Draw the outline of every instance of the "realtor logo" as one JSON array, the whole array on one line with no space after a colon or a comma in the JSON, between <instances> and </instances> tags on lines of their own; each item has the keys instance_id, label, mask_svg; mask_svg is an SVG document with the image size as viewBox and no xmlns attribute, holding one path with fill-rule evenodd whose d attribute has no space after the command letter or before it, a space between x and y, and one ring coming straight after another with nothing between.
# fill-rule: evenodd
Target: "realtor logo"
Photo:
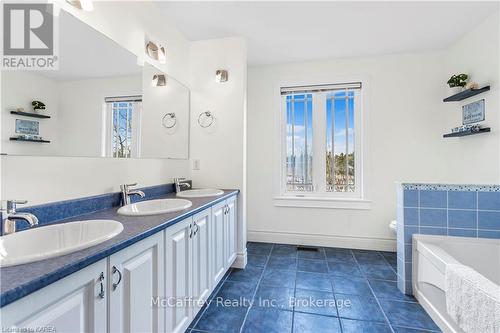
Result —
<instances>
[{"instance_id":1,"label":"realtor logo","mask_svg":"<svg viewBox=\"0 0 500 333\"><path fill-rule=\"evenodd\" d=\"M58 69L57 44L57 17L54 16L54 4L50 3L3 3L2 13L3 21L3 36L2 69L10 69L29 70Z\"/></svg>"}]
</instances>

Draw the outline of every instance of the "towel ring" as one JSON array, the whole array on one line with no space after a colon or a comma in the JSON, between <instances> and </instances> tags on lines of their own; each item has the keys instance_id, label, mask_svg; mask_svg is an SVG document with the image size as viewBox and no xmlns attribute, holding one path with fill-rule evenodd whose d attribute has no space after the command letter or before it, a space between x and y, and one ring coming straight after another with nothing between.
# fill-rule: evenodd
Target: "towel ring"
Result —
<instances>
[{"instance_id":1,"label":"towel ring","mask_svg":"<svg viewBox=\"0 0 500 333\"><path fill-rule=\"evenodd\" d=\"M171 112L173 113L168 113L163 116L162 121L162 126L168 129L170 129L176 126L177 120L175 113ZM171 123L173 119L173 123L170 125L168 125L169 120Z\"/></svg>"},{"instance_id":2,"label":"towel ring","mask_svg":"<svg viewBox=\"0 0 500 333\"><path fill-rule=\"evenodd\" d=\"M215 120L213 115L210 111L206 111L201 113L200 112L198 119L198 124L203 128L207 128L211 126L214 122ZM202 124L201 120L202 116L209 118L209 123L204 125Z\"/></svg>"}]
</instances>

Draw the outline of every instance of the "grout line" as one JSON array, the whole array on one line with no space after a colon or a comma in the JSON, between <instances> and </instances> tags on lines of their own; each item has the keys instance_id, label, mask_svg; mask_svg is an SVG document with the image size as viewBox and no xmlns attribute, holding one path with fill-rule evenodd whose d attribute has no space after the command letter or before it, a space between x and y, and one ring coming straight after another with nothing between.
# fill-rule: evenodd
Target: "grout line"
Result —
<instances>
[{"instance_id":1,"label":"grout line","mask_svg":"<svg viewBox=\"0 0 500 333\"><path fill-rule=\"evenodd\" d=\"M446 201L447 199L446 208L446 235L449 236L449 229L450 231L449 224L449 210L450 212L449 205L449 191L446 191Z\"/></svg>"},{"instance_id":2,"label":"grout line","mask_svg":"<svg viewBox=\"0 0 500 333\"><path fill-rule=\"evenodd\" d=\"M332 288L333 297L334 297L336 311L337 317L340 327L341 332L345 331L344 330L342 323L342 322L339 311L337 305L337 293L335 292L335 288L333 283L332 278L329 278L330 283ZM327 267L328 269L329 272L329 267ZM352 253L352 251L350 252ZM350 254L352 255L354 254Z\"/></svg>"},{"instance_id":3,"label":"grout line","mask_svg":"<svg viewBox=\"0 0 500 333\"><path fill-rule=\"evenodd\" d=\"M395 325L396 327L412 329L413 330L417 330L423 332L434 333L438 333L442 331L429 330L424 328L420 328L408 326Z\"/></svg>"},{"instance_id":4,"label":"grout line","mask_svg":"<svg viewBox=\"0 0 500 333\"><path fill-rule=\"evenodd\" d=\"M476 238L480 237L479 236L479 192L476 192L476 225Z\"/></svg>"},{"instance_id":5,"label":"grout line","mask_svg":"<svg viewBox=\"0 0 500 333\"><path fill-rule=\"evenodd\" d=\"M393 329L385 312L382 307L378 298L374 292L372 287L369 282L367 277L365 276L366 281L375 300L377 304L385 319L385 320L389 327L392 333L395 333L394 329ZM354 259L357 265L360 266L357 260L355 256L354 255ZM362 267L358 267L360 268Z\"/></svg>"},{"instance_id":6,"label":"grout line","mask_svg":"<svg viewBox=\"0 0 500 333\"><path fill-rule=\"evenodd\" d=\"M214 290L211 294L211 295L213 294L215 298L217 294L227 280L233 268L229 268L228 272L225 274ZM193 330L196 326L207 310L214 298L210 298L208 303L205 307L201 312L196 315L197 319L193 324L192 322L192 326L191 330ZM191 324L188 327L189 330L189 327ZM202 330L197 330L200 331Z\"/></svg>"},{"instance_id":7,"label":"grout line","mask_svg":"<svg viewBox=\"0 0 500 333\"><path fill-rule=\"evenodd\" d=\"M274 249L274 243L273 243L270 250L265 264L264 265L263 269L256 285L256 288L252 296L252 301L251 305L247 308L244 319L240 327L239 333L240 332L241 333L246 322L249 313L252 308L254 307L253 302L255 301L255 297L258 290L265 271L268 263L271 257L272 250Z\"/></svg>"},{"instance_id":8,"label":"grout line","mask_svg":"<svg viewBox=\"0 0 500 333\"><path fill-rule=\"evenodd\" d=\"M472 211L491 212L500 212L500 209L484 209L464 208L456 208L436 207L402 207L405 209L407 208L421 210L421 209L428 210L443 210L462 211Z\"/></svg>"}]
</instances>

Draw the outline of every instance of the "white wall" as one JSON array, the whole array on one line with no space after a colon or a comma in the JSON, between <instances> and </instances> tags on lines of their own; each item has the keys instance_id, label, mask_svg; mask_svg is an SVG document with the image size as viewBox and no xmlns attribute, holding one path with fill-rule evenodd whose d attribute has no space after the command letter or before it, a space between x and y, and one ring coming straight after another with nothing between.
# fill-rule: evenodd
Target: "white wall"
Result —
<instances>
[{"instance_id":1,"label":"white wall","mask_svg":"<svg viewBox=\"0 0 500 333\"><path fill-rule=\"evenodd\" d=\"M191 55L190 59L191 75L191 160L200 160L200 170L192 170L192 177L195 187L236 188L241 190L238 203L239 207L239 230L246 230L245 215L246 205L245 172L246 162L245 158L246 136L246 96L247 74L246 43L242 38L228 38L221 39L193 42L191 46ZM209 110L215 115L215 125L205 129L198 126L198 117L200 113ZM243 260L246 243L246 237L245 232L238 232L239 238L238 245L239 259ZM229 77L228 82L222 83L215 82L215 73L217 69L228 69Z\"/></svg>"},{"instance_id":2,"label":"white wall","mask_svg":"<svg viewBox=\"0 0 500 333\"><path fill-rule=\"evenodd\" d=\"M58 113L59 99L57 85L55 81L27 71L6 71L2 74L2 78L6 84L2 85L1 97L2 95L1 117L3 120L1 129L2 133L1 139L2 143L3 153L11 153L15 152L26 155L32 154L37 155L50 155L58 151L59 142L56 137L58 129ZM16 119L22 119L35 121L39 122L39 126L40 136L47 140L51 140L50 144L9 141L10 137L20 135L15 130L15 123ZM27 112L34 112L31 103L34 100L40 100L44 102L46 106L46 110L38 112L52 117L50 119L32 118L28 118L11 115L10 111L22 107Z\"/></svg>"},{"instance_id":3,"label":"white wall","mask_svg":"<svg viewBox=\"0 0 500 333\"><path fill-rule=\"evenodd\" d=\"M2 180L1 199L28 199L30 204L35 204L99 194L118 190L121 183L136 181L145 186L168 182L174 177L190 176L188 160L121 160L82 158L7 157L2 155ZM160 16L154 2L105 2L95 1L93 12L84 12L75 9L63 1L61 4L76 16L117 42L135 54L142 57L144 53L144 35L146 34L155 39L164 42L167 50L167 61L165 65L159 65L163 71L177 78L183 82L189 82L189 43L185 37Z\"/></svg>"},{"instance_id":4,"label":"white wall","mask_svg":"<svg viewBox=\"0 0 500 333\"><path fill-rule=\"evenodd\" d=\"M57 139L60 143L55 155L68 156L80 156L95 157L102 156L102 142L105 140L103 130L103 113L105 106L104 97L142 95L142 75L138 75L70 81L63 81L58 84L59 100L59 106Z\"/></svg>"},{"instance_id":5,"label":"white wall","mask_svg":"<svg viewBox=\"0 0 500 333\"><path fill-rule=\"evenodd\" d=\"M491 85L490 91L461 102L445 103L443 111L446 117L442 132L449 131L453 127L462 125L462 105L485 98L485 112L486 120L480 124L492 127L492 132L484 134L456 139L445 140L445 149L448 154L447 165L449 171L448 182L498 184L500 180L500 140L499 91L500 87L499 76L499 63L500 59L499 46L499 16L498 12L488 18L481 24L470 31L447 50L444 64L445 72L442 80L446 81L452 74L465 73L469 74L471 80L477 82L480 87Z\"/></svg>"},{"instance_id":6,"label":"white wall","mask_svg":"<svg viewBox=\"0 0 500 333\"><path fill-rule=\"evenodd\" d=\"M441 138L444 115L442 108L442 71L443 53L430 53L395 55L365 58L343 59L284 65L249 68L248 119L248 239L364 248L395 249L395 241L388 228L389 221L395 218L396 200L393 183L400 180L416 181L439 181L446 173L446 167L442 161L443 143ZM280 97L275 94L276 88L284 81L311 83L324 83L355 76L369 78L369 87L363 92L368 95L368 105L364 111L368 117L368 135L369 149L367 153L369 167L366 171L369 184L368 199L372 201L370 210L294 208L275 207L273 203L273 181L276 176L273 172L273 163L277 157L273 153L273 144L278 138L275 132L274 114L280 111Z\"/></svg>"},{"instance_id":7,"label":"white wall","mask_svg":"<svg viewBox=\"0 0 500 333\"><path fill-rule=\"evenodd\" d=\"M365 58L342 59L249 68L248 141L248 239L257 240L393 250L395 246L394 237L388 229L388 221L395 218L396 200L394 182L495 183L500 182L500 145L498 131L500 121L498 113L499 41L498 12L443 52L393 55ZM274 129L274 113L280 110L279 98L273 93L282 81L325 82L351 76L369 77L369 102L367 110L369 117L369 134L368 171L370 210L290 208L275 207L272 198L274 176L272 163L277 157L273 155L273 142L277 139ZM459 139L443 139L442 135L461 123L461 103L442 103L448 91L445 84L450 75L460 72L467 73L482 86L490 83L492 91L465 102L486 98L486 125L492 126L492 133Z\"/></svg>"},{"instance_id":8,"label":"white wall","mask_svg":"<svg viewBox=\"0 0 500 333\"><path fill-rule=\"evenodd\" d=\"M184 159L189 158L189 153L190 105L190 94L189 89L173 78L168 76L166 77L167 83L165 86L151 86L151 81L154 75L160 73L155 67L145 64L143 72L143 98L142 107L146 112L142 112L141 123L141 156L146 157L164 157ZM175 126L170 129L163 126L162 119L168 113L175 113L176 119ZM167 126L171 126L175 123L167 118Z\"/></svg>"}]
</instances>

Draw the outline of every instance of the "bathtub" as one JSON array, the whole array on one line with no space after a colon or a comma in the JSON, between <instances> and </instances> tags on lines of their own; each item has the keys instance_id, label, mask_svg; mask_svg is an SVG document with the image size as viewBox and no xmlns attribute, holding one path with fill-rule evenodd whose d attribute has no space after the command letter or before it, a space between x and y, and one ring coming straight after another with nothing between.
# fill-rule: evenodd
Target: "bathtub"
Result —
<instances>
[{"instance_id":1,"label":"bathtub","mask_svg":"<svg viewBox=\"0 0 500 333\"><path fill-rule=\"evenodd\" d=\"M472 268L496 284L500 286L500 239L489 239L462 237L423 235L415 234L413 238L413 264L412 281L413 293L416 298L443 332L463 332L446 312L446 304L444 288L445 282L445 264L462 264Z\"/></svg>"}]
</instances>

